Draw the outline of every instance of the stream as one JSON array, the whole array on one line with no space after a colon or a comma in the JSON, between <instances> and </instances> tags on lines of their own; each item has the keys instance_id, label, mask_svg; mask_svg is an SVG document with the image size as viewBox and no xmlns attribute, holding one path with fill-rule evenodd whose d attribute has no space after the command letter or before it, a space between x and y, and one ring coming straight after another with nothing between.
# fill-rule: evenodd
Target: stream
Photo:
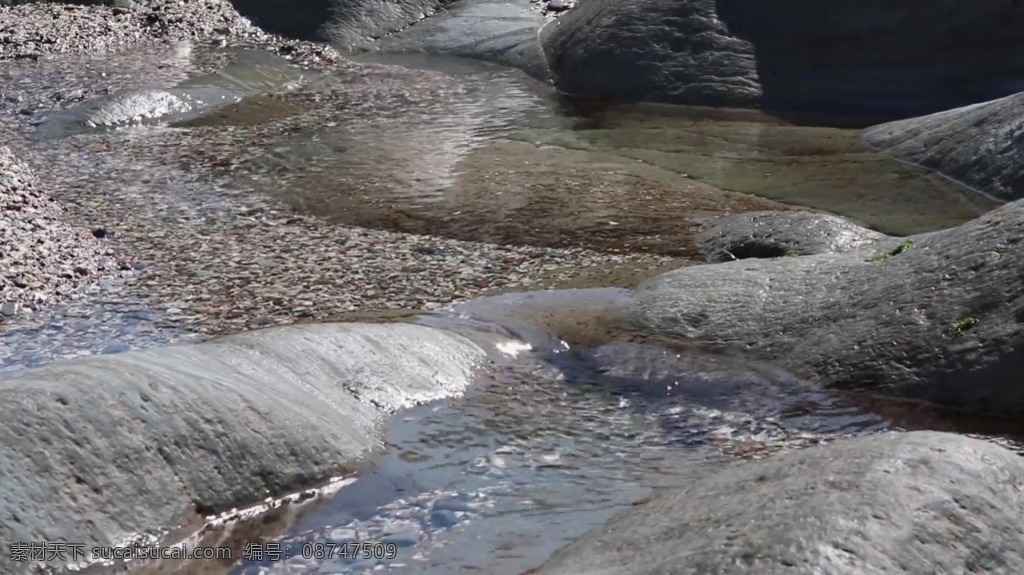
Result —
<instances>
[{"instance_id":1,"label":"stream","mask_svg":"<svg viewBox=\"0 0 1024 575\"><path fill-rule=\"evenodd\" d=\"M12 63L0 81L18 81L21 112L3 115L14 139L36 165L47 165L70 203L92 201L99 185L140 218L192 226L241 214L267 202L335 224L494 242L694 256L686 246L694 230L727 205L733 210L799 206L839 213L886 233L902 235L956 226L995 206L932 174L898 163L861 146L854 128L798 126L754 112L648 106L614 107L562 99L520 73L495 66L438 57L365 57L361 66L307 74L300 89L237 99L210 113L116 130L54 130L46 106L65 110L93 97L148 85L172 86L226 65L234 53L207 46L180 46L87 62ZM665 485L672 485L737 458L752 458L845 436L922 426L966 430L975 424L897 410L880 415L853 400L825 393L785 372L740 358L695 355L649 342L610 341L602 345L572 347L543 332L523 332L524 352L495 366L491 379L461 398L427 404L401 414L388 427L388 447L372 470L270 539L293 555L274 559L251 557L231 570L235 575L331 573L518 574L540 564L554 551ZM49 310L0 333L0 370L18 370L66 357L165 345L202 337L172 312L149 305L146 295L109 281L86 292L75 304ZM473 336L478 330L513 329L509 322L475 318L472 306L439 311L423 320ZM371 557L328 559L330 544L368 543ZM578 295L613 302L627 292L610 288ZM319 558L302 557L306 545L322 545Z\"/></svg>"}]
</instances>

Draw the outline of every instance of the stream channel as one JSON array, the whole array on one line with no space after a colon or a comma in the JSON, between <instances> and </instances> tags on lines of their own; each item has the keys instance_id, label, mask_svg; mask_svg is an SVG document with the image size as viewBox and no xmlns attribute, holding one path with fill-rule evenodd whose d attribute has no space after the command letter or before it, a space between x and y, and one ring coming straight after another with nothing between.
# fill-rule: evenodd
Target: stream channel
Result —
<instances>
[{"instance_id":1,"label":"stream channel","mask_svg":"<svg viewBox=\"0 0 1024 575\"><path fill-rule=\"evenodd\" d=\"M301 89L258 94L205 114L111 130L74 127L74 112L45 113L40 94L60 88L49 107L74 109L69 92L95 96L143 86L173 86L227 64L240 53L199 45L71 63L14 63L5 73L27 93L19 125L9 127L36 165L54 166L49 174L74 202L75 191L100 183L121 201L156 218L229 217L255 201L272 201L330 223L487 241L696 256L688 241L694 229L728 205L731 210L800 206L837 213L897 236L954 226L992 208L994 204L932 174L903 165L861 146L855 128L798 126L760 113L656 106L612 107L568 101L517 72L489 65L435 57L384 58L305 76ZM663 486L676 483L737 458L761 457L777 450L889 429L926 427L978 432L979 423L935 416L919 408L868 411L862 403L822 392L777 369L738 358L702 356L648 342L621 341L574 349L544 333L520 331L530 349L497 365L491 378L464 397L412 408L388 425L388 448L370 470L271 539L294 551L304 544L360 542L389 545L394 558L248 560L232 567L235 575L327 573L518 574L538 565L553 551ZM0 334L1 367L14 371L66 355L108 353L199 338L142 301L118 300L118 286L107 286L93 301L105 314L72 318L59 308L36 316L31 325ZM421 319L465 332L509 328L477 319L480 306L516 308L517 295L478 300ZM613 287L549 296L612 303L628 294Z\"/></svg>"}]
</instances>

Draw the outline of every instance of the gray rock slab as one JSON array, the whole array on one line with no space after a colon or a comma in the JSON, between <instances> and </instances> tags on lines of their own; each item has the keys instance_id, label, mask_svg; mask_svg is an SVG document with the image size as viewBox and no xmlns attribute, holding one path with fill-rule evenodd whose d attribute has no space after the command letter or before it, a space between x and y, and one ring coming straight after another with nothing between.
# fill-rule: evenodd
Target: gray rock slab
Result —
<instances>
[{"instance_id":1,"label":"gray rock slab","mask_svg":"<svg viewBox=\"0 0 1024 575\"><path fill-rule=\"evenodd\" d=\"M1024 93L992 101L919 117L892 122L868 128L863 134L863 141L873 147L886 150L897 159L934 170L979 192L1004 201L1022 199L1024 193Z\"/></svg>"},{"instance_id":2,"label":"gray rock slab","mask_svg":"<svg viewBox=\"0 0 1024 575\"><path fill-rule=\"evenodd\" d=\"M486 358L485 348L451 332L410 324L310 324L240 334L201 344L70 360L0 377L0 572L9 573L28 564L11 564L10 545L15 542L63 541L112 546L143 534L158 535L185 515L217 513L310 486L357 469L382 443L379 426L389 413L415 404L462 393Z\"/></svg>"},{"instance_id":3,"label":"gray rock slab","mask_svg":"<svg viewBox=\"0 0 1024 575\"><path fill-rule=\"evenodd\" d=\"M1024 261L1019 243L1024 239L1024 202L1011 203L954 229L908 237L883 239L873 245L846 252L771 259L752 259L682 268L655 278L640 288L628 318L636 329L654 336L686 340L715 349L738 350L777 363L797 375L826 385L870 390L875 393L912 398L968 410L1014 416L1024 415L1024 388L1019 377L1024 371Z\"/></svg>"},{"instance_id":4,"label":"gray rock slab","mask_svg":"<svg viewBox=\"0 0 1024 575\"><path fill-rule=\"evenodd\" d=\"M751 258L769 258L843 252L875 244L888 236L861 226L845 218L829 214L809 212L751 212L728 216L714 220L698 235L697 240L702 254L711 262L723 262Z\"/></svg>"},{"instance_id":5,"label":"gray rock slab","mask_svg":"<svg viewBox=\"0 0 1024 575\"><path fill-rule=\"evenodd\" d=\"M771 575L825 573L829 575L975 573L1015 575L1024 571L1024 492L1024 459L1004 448L980 440L936 432L913 432L844 440L763 460L728 464L686 481L619 516L557 553L533 575Z\"/></svg>"}]
</instances>

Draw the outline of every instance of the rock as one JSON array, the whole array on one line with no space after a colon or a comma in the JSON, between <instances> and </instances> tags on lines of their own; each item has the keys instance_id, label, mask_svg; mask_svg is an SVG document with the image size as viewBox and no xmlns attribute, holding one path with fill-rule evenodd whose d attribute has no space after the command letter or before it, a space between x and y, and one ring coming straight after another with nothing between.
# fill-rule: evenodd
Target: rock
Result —
<instances>
[{"instance_id":1,"label":"rock","mask_svg":"<svg viewBox=\"0 0 1024 575\"><path fill-rule=\"evenodd\" d=\"M843 252L870 245L886 237L882 234L865 228L839 216L807 212L751 212L724 217L713 221L697 238L702 254L711 262L721 262L751 258L774 258L788 256Z\"/></svg>"},{"instance_id":2,"label":"rock","mask_svg":"<svg viewBox=\"0 0 1024 575\"><path fill-rule=\"evenodd\" d=\"M715 106L759 106L775 109L855 115L907 116L925 114L1011 94L1023 89L1019 78L1024 70L1024 37L1018 31L1024 23L1024 5L1016 2L963 3L957 0L941 0L922 13L919 3L909 0L841 0L823 4L814 0L797 0L781 3L746 0L588 0L543 29L543 45L559 89L580 95Z\"/></svg>"},{"instance_id":3,"label":"rock","mask_svg":"<svg viewBox=\"0 0 1024 575\"><path fill-rule=\"evenodd\" d=\"M17 314L21 306L16 302L4 302L0 307L0 315L11 317Z\"/></svg>"},{"instance_id":4,"label":"rock","mask_svg":"<svg viewBox=\"0 0 1024 575\"><path fill-rule=\"evenodd\" d=\"M1023 201L1007 205L956 228L904 238L883 238L873 244L844 252L772 259L751 259L683 268L657 277L641 287L628 317L633 328L652 336L686 340L717 350L738 350L781 365L799 376L830 386L864 389L881 394L928 401L960 409L1013 416L1024 415L1024 388L1018 381L1024 365L1024 257L1019 244L1024 238L1024 205Z\"/></svg>"},{"instance_id":5,"label":"rock","mask_svg":"<svg viewBox=\"0 0 1024 575\"><path fill-rule=\"evenodd\" d=\"M883 124L864 130L863 139L870 146L887 150L898 159L934 170L975 190L1001 200L1015 200L1024 198L1024 164L1018 160L1024 145L1024 93L992 101L915 118Z\"/></svg>"},{"instance_id":6,"label":"rock","mask_svg":"<svg viewBox=\"0 0 1024 575\"><path fill-rule=\"evenodd\" d=\"M542 42L557 88L571 94L632 100L662 101L683 104L702 104L743 107L758 106L762 93L752 44L729 33L728 26L718 17L715 0L586 0L542 30Z\"/></svg>"},{"instance_id":7,"label":"rock","mask_svg":"<svg viewBox=\"0 0 1024 575\"><path fill-rule=\"evenodd\" d=\"M569 6L566 0L549 0L546 5L546 10L554 12L562 12L568 10Z\"/></svg>"},{"instance_id":8,"label":"rock","mask_svg":"<svg viewBox=\"0 0 1024 575\"><path fill-rule=\"evenodd\" d=\"M618 515L602 527L556 553L543 567L530 572L534 575L683 575L687 574L766 575L825 573L832 575L958 573L1014 574L1024 572L1024 485L1024 458L993 444L956 435L932 432L916 432L843 440L758 461L732 463L689 478L650 501Z\"/></svg>"},{"instance_id":9,"label":"rock","mask_svg":"<svg viewBox=\"0 0 1024 575\"><path fill-rule=\"evenodd\" d=\"M451 2L450 0L305 0L298 2L291 0L232 0L233 4L239 13L264 30L298 39L333 43L342 48L350 50L368 47L376 39L390 35L436 13Z\"/></svg>"},{"instance_id":10,"label":"rock","mask_svg":"<svg viewBox=\"0 0 1024 575\"><path fill-rule=\"evenodd\" d=\"M265 30L298 39L328 42L342 50L402 53L434 53L479 59L520 68L537 78L548 79L548 68L536 34L544 23L543 16L529 9L530 0L399 0L303 0L296 9L296 2L288 0L232 0L238 11Z\"/></svg>"},{"instance_id":11,"label":"rock","mask_svg":"<svg viewBox=\"0 0 1024 575\"><path fill-rule=\"evenodd\" d=\"M538 39L538 32L545 22L542 15L529 9L529 0L463 0L447 5L445 10L406 29L381 39L372 45L375 51L399 53L421 52L471 58L518 68L538 79L545 80L549 79L549 70Z\"/></svg>"},{"instance_id":12,"label":"rock","mask_svg":"<svg viewBox=\"0 0 1024 575\"><path fill-rule=\"evenodd\" d=\"M309 324L230 336L202 344L69 360L0 377L0 474L5 478L0 500L0 572L25 574L32 565L10 563L11 541L74 541L87 545L118 545L119 537L159 531L187 513L208 515L301 489L354 470L366 456L383 446L379 423L388 414L414 404L461 393L471 383L473 372L486 358L484 348L450 332L408 324Z\"/></svg>"}]
</instances>

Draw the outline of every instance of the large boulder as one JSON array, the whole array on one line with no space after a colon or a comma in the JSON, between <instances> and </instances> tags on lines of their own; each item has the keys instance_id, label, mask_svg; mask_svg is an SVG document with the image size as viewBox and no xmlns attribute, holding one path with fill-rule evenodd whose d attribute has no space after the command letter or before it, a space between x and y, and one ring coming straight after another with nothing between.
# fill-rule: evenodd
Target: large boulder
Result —
<instances>
[{"instance_id":1,"label":"large boulder","mask_svg":"<svg viewBox=\"0 0 1024 575\"><path fill-rule=\"evenodd\" d=\"M793 0L781 3L756 0L586 0L543 31L543 43L559 88L582 95L717 106L755 105L776 109L831 113L906 116L924 114L1010 94L1021 89L1020 75L1024 70L1024 4L1009 0L989 0L973 3L945 0L930 3L927 10L911 0Z\"/></svg>"},{"instance_id":2,"label":"large boulder","mask_svg":"<svg viewBox=\"0 0 1024 575\"><path fill-rule=\"evenodd\" d=\"M762 97L753 45L731 33L718 14L715 0L583 0L577 7L543 29L542 41L557 88L572 94L631 100L659 101L683 104L755 107Z\"/></svg>"},{"instance_id":3,"label":"large boulder","mask_svg":"<svg viewBox=\"0 0 1024 575\"><path fill-rule=\"evenodd\" d=\"M485 348L451 332L410 324L310 324L229 336L209 343L71 360L3 376L0 388L0 572L26 573L33 565L11 562L13 542L66 541L92 546L123 545L178 525L184 517L217 513L310 486L353 471L382 444L381 419L398 409L463 392L486 357Z\"/></svg>"},{"instance_id":4,"label":"large boulder","mask_svg":"<svg viewBox=\"0 0 1024 575\"><path fill-rule=\"evenodd\" d=\"M632 328L652 336L687 341L718 350L740 351L777 363L799 376L825 385L861 389L892 396L901 396L969 410L1013 416L1024 415L1024 387L1019 380L1024 368L1024 255L1019 246L1024 237L1024 200L1007 205L956 228L904 238L881 238L873 243L844 252L769 259L751 259L682 268L653 279L639 289L628 320ZM770 237L772 232L761 229L757 234Z\"/></svg>"},{"instance_id":5,"label":"large boulder","mask_svg":"<svg viewBox=\"0 0 1024 575\"><path fill-rule=\"evenodd\" d=\"M1004 200L1024 199L1024 163L1018 160L1024 148L1024 92L989 102L967 106L926 116L892 122L872 127L864 131L863 139L869 146L887 150L898 159L934 170L979 192Z\"/></svg>"},{"instance_id":6,"label":"large boulder","mask_svg":"<svg viewBox=\"0 0 1024 575\"><path fill-rule=\"evenodd\" d=\"M533 575L771 575L825 573L831 575L964 573L1015 574L1024 572L1024 458L991 443L950 434L917 432L844 440L759 461L734 463L699 474L649 501L625 512L557 553Z\"/></svg>"}]
</instances>

